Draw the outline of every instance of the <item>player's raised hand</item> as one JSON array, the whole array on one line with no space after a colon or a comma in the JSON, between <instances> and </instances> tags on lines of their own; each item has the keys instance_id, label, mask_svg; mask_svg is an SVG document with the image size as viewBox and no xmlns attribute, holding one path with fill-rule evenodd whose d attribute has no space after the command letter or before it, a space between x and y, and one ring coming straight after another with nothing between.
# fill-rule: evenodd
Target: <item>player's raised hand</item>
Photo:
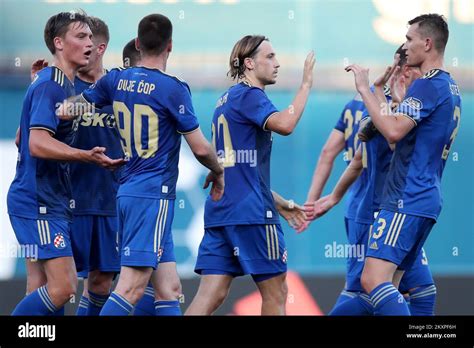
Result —
<instances>
[{"instance_id":1,"label":"player's raised hand","mask_svg":"<svg viewBox=\"0 0 474 348\"><path fill-rule=\"evenodd\" d=\"M311 51L307 56L304 65L303 77L302 86L304 86L308 88L311 88L313 83L313 71L315 63L315 56L314 51Z\"/></svg>"},{"instance_id":2,"label":"player's raised hand","mask_svg":"<svg viewBox=\"0 0 474 348\"><path fill-rule=\"evenodd\" d=\"M218 175L212 171L210 171L206 178L203 188L206 189L208 188L210 183L212 183L212 185L210 193L212 200L217 201L221 199L224 193L225 182L224 179L224 175L223 173Z\"/></svg>"},{"instance_id":3,"label":"player's raised hand","mask_svg":"<svg viewBox=\"0 0 474 348\"><path fill-rule=\"evenodd\" d=\"M292 201L287 201L286 203L278 207L279 214L285 219L292 228L296 230L297 233L301 233L308 227L309 223L306 218L305 209L301 206L297 204Z\"/></svg>"},{"instance_id":4,"label":"player's raised hand","mask_svg":"<svg viewBox=\"0 0 474 348\"><path fill-rule=\"evenodd\" d=\"M369 81L369 70L368 68L364 68L356 64L354 64L346 67L345 69L347 72L351 71L354 73L356 89L360 93L370 90Z\"/></svg>"},{"instance_id":5,"label":"player's raised hand","mask_svg":"<svg viewBox=\"0 0 474 348\"><path fill-rule=\"evenodd\" d=\"M382 75L379 76L374 82L374 86L377 87L377 86L381 87L385 86L390 79L390 77L396 73L398 73L399 69L398 65L400 58L399 54L396 54L393 62L392 65L387 67Z\"/></svg>"},{"instance_id":6,"label":"player's raised hand","mask_svg":"<svg viewBox=\"0 0 474 348\"><path fill-rule=\"evenodd\" d=\"M33 81L35 77L36 74L43 69L48 66L48 62L44 59L38 59L32 63L30 74L31 76L31 80Z\"/></svg>"},{"instance_id":7,"label":"player's raised hand","mask_svg":"<svg viewBox=\"0 0 474 348\"><path fill-rule=\"evenodd\" d=\"M126 163L123 158L117 159L112 159L108 157L105 153L106 148L97 146L86 152L88 157L88 161L102 167L110 170L114 170Z\"/></svg>"},{"instance_id":8,"label":"player's raised hand","mask_svg":"<svg viewBox=\"0 0 474 348\"><path fill-rule=\"evenodd\" d=\"M396 71L394 72L395 76L390 82L390 87L392 99L392 102L398 104L402 102L406 93L405 76L402 74L398 74L400 67L397 67Z\"/></svg>"}]
</instances>

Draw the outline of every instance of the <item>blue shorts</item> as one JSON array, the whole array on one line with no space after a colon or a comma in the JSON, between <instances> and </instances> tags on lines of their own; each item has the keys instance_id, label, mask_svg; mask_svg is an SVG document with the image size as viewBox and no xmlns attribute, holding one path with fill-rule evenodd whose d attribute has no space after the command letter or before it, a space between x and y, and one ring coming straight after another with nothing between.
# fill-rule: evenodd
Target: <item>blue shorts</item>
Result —
<instances>
[{"instance_id":1,"label":"blue shorts","mask_svg":"<svg viewBox=\"0 0 474 348\"><path fill-rule=\"evenodd\" d=\"M261 275L280 274L287 271L287 251L285 246L284 235L280 225L236 225L206 228L204 235L199 248L195 272L199 274L226 274L234 276L239 276L247 274L254 276ZM257 277L256 281L264 280ZM270 278L265 275L265 279Z\"/></svg>"},{"instance_id":2,"label":"blue shorts","mask_svg":"<svg viewBox=\"0 0 474 348\"><path fill-rule=\"evenodd\" d=\"M366 256L386 260L398 265L398 269L405 270L409 269L414 263L419 253L435 222L434 219L389 211L385 210L381 210L374 222Z\"/></svg>"},{"instance_id":3,"label":"blue shorts","mask_svg":"<svg viewBox=\"0 0 474 348\"><path fill-rule=\"evenodd\" d=\"M112 216L84 215L74 216L73 222L71 228L71 238L73 254L79 278L80 277L86 278L90 271L97 270L104 272L118 272L120 269L120 257L118 251L118 221L116 217Z\"/></svg>"},{"instance_id":4,"label":"blue shorts","mask_svg":"<svg viewBox=\"0 0 474 348\"><path fill-rule=\"evenodd\" d=\"M175 260L174 255L172 237L170 236L174 213L174 200L144 198L138 197L121 196L117 198L117 208L119 220L119 232L121 240L121 266L142 267L151 267L156 269L159 262L169 262Z\"/></svg>"},{"instance_id":5,"label":"blue shorts","mask_svg":"<svg viewBox=\"0 0 474 348\"><path fill-rule=\"evenodd\" d=\"M410 269L406 270L400 282L399 289L401 293L407 293L411 289L423 286L435 284L428 264L428 260L425 253L424 249L422 248L417 257L414 264Z\"/></svg>"},{"instance_id":6,"label":"blue shorts","mask_svg":"<svg viewBox=\"0 0 474 348\"><path fill-rule=\"evenodd\" d=\"M345 218L345 223L347 236L351 249L351 255L347 255L346 266L346 285L345 289L349 291L363 291L360 281L361 275L364 267L365 259L365 255L367 248L368 240L371 228L371 225L356 222L352 219Z\"/></svg>"},{"instance_id":7,"label":"blue shorts","mask_svg":"<svg viewBox=\"0 0 474 348\"><path fill-rule=\"evenodd\" d=\"M10 220L18 242L22 246L30 248L32 246L35 251L31 258L35 258L40 260L57 258L62 257L69 257L73 256L70 238L70 222L62 219L42 220L23 218L10 215Z\"/></svg>"}]
</instances>

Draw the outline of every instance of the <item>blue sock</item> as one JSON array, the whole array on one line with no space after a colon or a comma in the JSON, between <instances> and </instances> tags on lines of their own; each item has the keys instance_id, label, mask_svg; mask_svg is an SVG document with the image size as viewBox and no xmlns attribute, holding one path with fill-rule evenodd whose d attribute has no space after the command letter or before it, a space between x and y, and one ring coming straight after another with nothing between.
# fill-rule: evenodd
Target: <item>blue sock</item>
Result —
<instances>
[{"instance_id":1,"label":"blue sock","mask_svg":"<svg viewBox=\"0 0 474 348\"><path fill-rule=\"evenodd\" d=\"M102 295L94 293L90 291L88 291L89 297L89 304L87 310L87 316L98 316L100 313L103 307L109 296L110 295Z\"/></svg>"},{"instance_id":2,"label":"blue sock","mask_svg":"<svg viewBox=\"0 0 474 348\"><path fill-rule=\"evenodd\" d=\"M155 299L154 289L151 283L148 283L147 288L146 286L144 294L138 303L136 304L133 315L136 316L155 316L155 307L154 303Z\"/></svg>"},{"instance_id":3,"label":"blue sock","mask_svg":"<svg viewBox=\"0 0 474 348\"><path fill-rule=\"evenodd\" d=\"M411 315L407 304L403 296L394 286L391 282L386 282L379 285L374 289L372 291L369 296L374 307L374 315L398 315L402 316Z\"/></svg>"},{"instance_id":4,"label":"blue sock","mask_svg":"<svg viewBox=\"0 0 474 348\"><path fill-rule=\"evenodd\" d=\"M133 309L133 305L124 298L118 294L114 292L112 292L108 299L105 303L100 313L100 316L128 316Z\"/></svg>"},{"instance_id":5,"label":"blue sock","mask_svg":"<svg viewBox=\"0 0 474 348\"><path fill-rule=\"evenodd\" d=\"M410 304L409 306L411 315L416 316L434 316L434 311L436 296L436 288L434 284L432 285L419 287L409 293Z\"/></svg>"},{"instance_id":6,"label":"blue sock","mask_svg":"<svg viewBox=\"0 0 474 348\"><path fill-rule=\"evenodd\" d=\"M53 316L64 316L65 314L65 310L64 306L62 307L50 315Z\"/></svg>"},{"instance_id":7,"label":"blue sock","mask_svg":"<svg viewBox=\"0 0 474 348\"><path fill-rule=\"evenodd\" d=\"M177 300L161 301L154 301L156 317L157 316L181 316L182 314L180 307L179 301Z\"/></svg>"},{"instance_id":8,"label":"blue sock","mask_svg":"<svg viewBox=\"0 0 474 348\"><path fill-rule=\"evenodd\" d=\"M87 315L87 311L89 304L89 300L87 297L83 296L82 295L76 312L76 316L85 316Z\"/></svg>"},{"instance_id":9,"label":"blue sock","mask_svg":"<svg viewBox=\"0 0 474 348\"><path fill-rule=\"evenodd\" d=\"M49 315L57 311L57 309L52 302L47 290L46 286L44 286L39 288L30 294L23 298L23 300L17 305L12 313L13 316L22 316L26 315L39 316L44 316Z\"/></svg>"},{"instance_id":10,"label":"blue sock","mask_svg":"<svg viewBox=\"0 0 474 348\"><path fill-rule=\"evenodd\" d=\"M372 305L370 299L367 294L363 293L352 292L352 296L347 300L337 303L333 308L329 314L331 316L368 316L373 315L374 310Z\"/></svg>"}]
</instances>

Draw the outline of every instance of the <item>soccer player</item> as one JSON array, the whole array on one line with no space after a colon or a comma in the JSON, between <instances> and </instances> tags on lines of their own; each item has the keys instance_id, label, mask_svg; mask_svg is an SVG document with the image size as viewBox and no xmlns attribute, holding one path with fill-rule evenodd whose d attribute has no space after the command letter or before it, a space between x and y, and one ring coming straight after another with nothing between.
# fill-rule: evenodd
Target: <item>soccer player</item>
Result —
<instances>
[{"instance_id":1,"label":"soccer player","mask_svg":"<svg viewBox=\"0 0 474 348\"><path fill-rule=\"evenodd\" d=\"M284 135L291 134L302 115L313 82L314 53L310 52L305 61L302 84L289 108L279 112L265 94L265 87L276 83L279 64L269 40L265 36L247 35L235 44L230 57L230 76L239 82L222 95L217 102L212 123L213 143L224 164L226 181L226 188L223 198L217 202L208 197L205 208L205 231L199 250L195 271L202 276L197 294L187 310L186 315L208 315L213 313L225 299L235 276L250 274L256 283L262 297L262 315L284 315L287 292L286 277L287 252L278 216L282 209L288 207L287 202L270 190L270 157L272 142L272 132ZM297 223L296 229L305 227Z\"/></svg>"},{"instance_id":2,"label":"soccer player","mask_svg":"<svg viewBox=\"0 0 474 348\"><path fill-rule=\"evenodd\" d=\"M116 195L119 183L119 171L108 171L98 167L80 163L73 163L71 167L71 180L73 184L74 218L71 230L71 239L76 267L79 276L84 278L84 290L77 311L77 315L98 315L103 305L110 294L114 275L120 271L120 257L118 251L118 225L116 213ZM84 113L78 121L78 129L76 139L76 147L83 149L99 146L105 147L109 156L113 158L123 157L119 135L116 126L111 104L93 113ZM101 78L106 72L103 66L103 58L109 42L109 31L107 25L101 19L90 16L93 46L88 65L79 70L75 80L75 94L79 94Z\"/></svg>"},{"instance_id":3,"label":"soccer player","mask_svg":"<svg viewBox=\"0 0 474 348\"><path fill-rule=\"evenodd\" d=\"M345 70L354 72L356 87L362 97L375 126L389 143L396 143L396 147L387 177L379 213L373 226L361 281L363 287L373 303L376 315L409 315L408 305L392 282L396 283L405 270L412 266L440 212L442 203L440 181L454 139L458 131L461 112L461 99L458 86L448 73L443 70L444 49L447 43L449 34L447 22L442 16L435 14L420 15L408 22L410 26L406 35L407 62L409 66L419 67L423 76L412 84L407 92L403 101L393 113L387 113L380 108L378 100L370 90L368 80L368 70L357 65L348 66Z\"/></svg>"},{"instance_id":4,"label":"soccer player","mask_svg":"<svg viewBox=\"0 0 474 348\"><path fill-rule=\"evenodd\" d=\"M361 245L365 255L371 225L378 210L385 180L392 156L392 150L383 135L377 134L370 141L359 146L356 154L331 194L322 198L316 202L314 212L316 217L320 216L325 213L339 202L348 188L365 171L361 185L365 188L358 205L354 226L353 235L348 235L351 245ZM427 262L426 257L421 250L415 264L405 273L401 283L403 291L414 296L410 308L412 315L433 315L436 289ZM367 295L363 293L360 279L364 264L357 258L351 257L348 261L346 286L341 295L345 294L347 301L338 301L329 315L373 315L373 307ZM405 51L400 47L396 53L399 72L394 75L391 80L396 82L391 83L392 89L385 88L385 74L374 83L375 89L381 96L378 100L382 103L388 104L387 99L391 99L390 93L398 95L397 90L405 90L417 78L421 76L419 69L407 66ZM364 123L368 112L364 111L362 123ZM402 88L395 87L403 84ZM400 101L398 96L396 102Z\"/></svg>"},{"instance_id":5,"label":"soccer player","mask_svg":"<svg viewBox=\"0 0 474 348\"><path fill-rule=\"evenodd\" d=\"M212 147L203 136L193 109L189 87L184 81L165 73L167 61L172 48L172 24L168 18L159 14L151 14L141 20L138 27L137 47L141 54L141 66L124 69L113 69L96 83L93 88L84 91L82 95L70 98L69 102L73 105L81 104L85 102L99 107L112 104L124 151L129 160L123 171L117 197L117 204L121 237L121 270L118 284L103 307L100 315L128 315L143 295L153 270L157 268L170 234L173 216L181 136L183 134L196 158L211 171L207 176L204 189L212 183L211 194L214 200L220 200L224 190L224 181L223 170ZM72 115L67 105L59 113L67 119ZM161 303L155 302L155 308L160 307ZM156 277L152 277L152 282L156 282Z\"/></svg>"},{"instance_id":6,"label":"soccer player","mask_svg":"<svg viewBox=\"0 0 474 348\"><path fill-rule=\"evenodd\" d=\"M70 205L71 195L71 186L69 178L69 161L76 161L94 163L107 168L113 168L122 164L124 160L113 160L105 155L105 147L95 147L90 150L81 150L70 146L74 140L73 122L60 121L56 114L56 108L65 98L74 94L73 80L78 69L88 64L92 44L88 18L84 13L63 12L49 18L44 31L45 43L53 55L53 67L47 67L38 73L28 90L24 100L19 133L19 152L16 176L10 187L7 200L8 211L13 228L20 245L38 245L38 259L35 263L28 259L28 283L41 281L41 286L23 299L13 311L12 315L47 315L62 311L63 306L76 291L77 277L73 259L70 238L70 224L72 216Z\"/></svg>"},{"instance_id":7,"label":"soccer player","mask_svg":"<svg viewBox=\"0 0 474 348\"><path fill-rule=\"evenodd\" d=\"M181 283L177 272L172 233L170 233L166 242L160 259L159 266L153 274L156 278L155 284L157 284L156 292L150 280L146 288L143 296L137 304L134 309L133 315L146 316L152 316L157 315L159 316L182 315L179 300L182 292L181 287ZM138 66L140 63L140 53L136 48L135 39L131 39L124 48L122 57L124 67ZM158 302L155 310L155 300Z\"/></svg>"},{"instance_id":8,"label":"soccer player","mask_svg":"<svg viewBox=\"0 0 474 348\"><path fill-rule=\"evenodd\" d=\"M117 242L118 226L115 209L116 203L115 198L118 186L119 175L117 171L112 172L89 164L71 163L71 170L72 192L74 201L72 205L74 217L70 235L76 268L79 277L84 278L84 287L77 311L77 315L98 315L103 304L109 296L114 274L120 270L120 261ZM95 113L84 113L77 124L75 143L76 148L86 149L96 146L105 146L109 155L115 159L123 156L118 132L115 126L113 111L111 106L107 106ZM106 73L102 62L109 40L109 33L107 25L97 17L89 17L93 46L88 65L79 69L75 79L75 93L79 94ZM44 60L36 60L32 66L32 76L49 64ZM31 292L43 284L30 283L27 292Z\"/></svg>"}]
</instances>

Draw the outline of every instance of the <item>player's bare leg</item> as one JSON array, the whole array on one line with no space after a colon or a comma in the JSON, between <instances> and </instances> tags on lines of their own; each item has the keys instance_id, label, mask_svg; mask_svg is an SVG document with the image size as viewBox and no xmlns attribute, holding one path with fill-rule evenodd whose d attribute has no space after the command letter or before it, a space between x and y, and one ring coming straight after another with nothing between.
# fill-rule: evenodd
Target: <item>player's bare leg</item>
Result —
<instances>
[{"instance_id":1,"label":"player's bare leg","mask_svg":"<svg viewBox=\"0 0 474 348\"><path fill-rule=\"evenodd\" d=\"M84 279L84 289L87 294L87 290L100 295L106 295L110 294L112 286L114 276L115 272L103 272L98 270L94 270L89 273L88 279ZM84 297L84 291L83 294Z\"/></svg>"},{"instance_id":2,"label":"player's bare leg","mask_svg":"<svg viewBox=\"0 0 474 348\"><path fill-rule=\"evenodd\" d=\"M165 263L160 263L156 271L153 272L151 279L151 281L155 290L155 299L167 301L179 299L182 293L182 289L180 280L178 275L176 266L176 262L163 262Z\"/></svg>"},{"instance_id":3,"label":"player's bare leg","mask_svg":"<svg viewBox=\"0 0 474 348\"><path fill-rule=\"evenodd\" d=\"M393 279L393 281L392 281L395 287L398 289L401 280L405 272L404 270L399 270L397 269L394 274Z\"/></svg>"},{"instance_id":4,"label":"player's bare leg","mask_svg":"<svg viewBox=\"0 0 474 348\"><path fill-rule=\"evenodd\" d=\"M124 298L130 303L134 305L140 300L143 295L148 282L151 276L153 269L150 267L134 267L122 266L120 276L116 288L114 292L118 294Z\"/></svg>"},{"instance_id":5,"label":"player's bare leg","mask_svg":"<svg viewBox=\"0 0 474 348\"><path fill-rule=\"evenodd\" d=\"M286 315L286 302L288 290L286 280L286 273L281 274L281 275L256 283L262 297L262 302L261 315Z\"/></svg>"},{"instance_id":6,"label":"player's bare leg","mask_svg":"<svg viewBox=\"0 0 474 348\"><path fill-rule=\"evenodd\" d=\"M31 261L31 259L27 259L26 262L27 278L26 293L27 295L31 293L42 286L46 285L47 281L45 271L43 267L42 262L38 261Z\"/></svg>"},{"instance_id":7,"label":"player's bare leg","mask_svg":"<svg viewBox=\"0 0 474 348\"><path fill-rule=\"evenodd\" d=\"M47 289L52 301L56 308L60 308L76 293L78 280L74 261L72 257L62 257L58 258L52 259L42 261L47 280Z\"/></svg>"},{"instance_id":8,"label":"player's bare leg","mask_svg":"<svg viewBox=\"0 0 474 348\"><path fill-rule=\"evenodd\" d=\"M394 276L397 269L397 265L391 262L384 260L371 257L366 257L365 263L363 271L361 277L361 284L365 291L369 294L379 285L386 282L393 282Z\"/></svg>"},{"instance_id":9,"label":"player's bare leg","mask_svg":"<svg viewBox=\"0 0 474 348\"><path fill-rule=\"evenodd\" d=\"M228 294L233 277L228 275L202 275L198 291L189 307L185 313L185 315L211 315L224 301Z\"/></svg>"}]
</instances>

